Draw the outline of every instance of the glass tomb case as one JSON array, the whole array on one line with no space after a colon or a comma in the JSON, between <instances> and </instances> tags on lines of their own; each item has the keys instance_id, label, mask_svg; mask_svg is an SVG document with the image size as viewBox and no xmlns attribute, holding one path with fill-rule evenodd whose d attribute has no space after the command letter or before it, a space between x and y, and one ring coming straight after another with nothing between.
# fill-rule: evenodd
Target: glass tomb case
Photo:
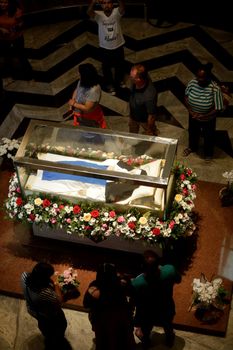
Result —
<instances>
[{"instance_id":1,"label":"glass tomb case","mask_svg":"<svg viewBox=\"0 0 233 350\"><path fill-rule=\"evenodd\" d=\"M171 172L176 155L178 140L176 139L125 133L87 127L75 128L70 125L59 123L36 121L31 121L22 141L15 158L14 163L23 196L35 195L43 193L49 195L67 199L74 203L82 201L93 201L112 206L117 210L125 210L135 207L143 211L153 211L164 214L173 196L173 190L174 178Z\"/></svg>"}]
</instances>

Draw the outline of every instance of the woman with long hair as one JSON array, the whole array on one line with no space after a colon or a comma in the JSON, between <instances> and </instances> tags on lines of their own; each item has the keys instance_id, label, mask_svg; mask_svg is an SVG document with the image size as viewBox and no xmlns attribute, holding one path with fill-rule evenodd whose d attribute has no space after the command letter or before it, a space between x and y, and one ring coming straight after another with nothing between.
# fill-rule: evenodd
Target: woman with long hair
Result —
<instances>
[{"instance_id":1,"label":"woman with long hair","mask_svg":"<svg viewBox=\"0 0 233 350\"><path fill-rule=\"evenodd\" d=\"M80 78L71 98L68 103L69 103L70 108L74 110L74 124L76 127L80 123L87 126L106 128L106 123L102 109L99 103L101 96L101 88L99 84L98 74L94 66L90 63L86 63L79 66L79 74Z\"/></svg>"},{"instance_id":2,"label":"woman with long hair","mask_svg":"<svg viewBox=\"0 0 233 350\"><path fill-rule=\"evenodd\" d=\"M126 286L122 282L121 278L118 276L115 265L108 263L104 263L99 266L97 270L96 279L91 282L85 294L83 303L85 308L87 308L89 312L89 319L92 325L92 329L95 333L96 350L133 350L135 347L135 342L133 334L132 309L131 306L127 300Z\"/></svg>"}]
</instances>

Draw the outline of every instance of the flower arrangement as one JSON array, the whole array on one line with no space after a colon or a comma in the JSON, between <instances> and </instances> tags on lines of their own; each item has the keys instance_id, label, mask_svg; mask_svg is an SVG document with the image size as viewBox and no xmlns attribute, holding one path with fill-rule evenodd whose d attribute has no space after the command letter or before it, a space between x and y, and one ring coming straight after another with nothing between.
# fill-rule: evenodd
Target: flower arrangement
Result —
<instances>
[{"instance_id":1,"label":"flower arrangement","mask_svg":"<svg viewBox=\"0 0 233 350\"><path fill-rule=\"evenodd\" d=\"M0 156L2 157L6 156L8 158L12 159L20 145L20 143L18 140L14 139L12 139L12 140L5 137L3 137L0 142Z\"/></svg>"},{"instance_id":2,"label":"flower arrangement","mask_svg":"<svg viewBox=\"0 0 233 350\"><path fill-rule=\"evenodd\" d=\"M224 172L222 175L223 177L227 179L227 187L223 187L219 192L219 197L223 206L229 206L233 204L233 169L229 172Z\"/></svg>"},{"instance_id":3,"label":"flower arrangement","mask_svg":"<svg viewBox=\"0 0 233 350\"><path fill-rule=\"evenodd\" d=\"M223 284L223 280L218 277L213 278L209 281L203 273L200 278L194 278L192 285L193 291L191 307L195 306L196 308L200 308L207 309L213 306L217 308L222 308L225 303L227 294L228 294Z\"/></svg>"},{"instance_id":4,"label":"flower arrangement","mask_svg":"<svg viewBox=\"0 0 233 350\"><path fill-rule=\"evenodd\" d=\"M225 178L226 178L228 182L227 187L230 190L228 191L232 191L233 193L233 169L229 172L225 172L221 175Z\"/></svg>"},{"instance_id":5,"label":"flower arrangement","mask_svg":"<svg viewBox=\"0 0 233 350\"><path fill-rule=\"evenodd\" d=\"M95 150L90 147L86 148L84 147L80 148L78 147L74 148L73 146L54 146L49 143L39 145L31 142L27 146L25 155L28 157L33 157L37 158L37 153L50 153L79 158L88 159L92 159L96 160L101 161L108 159L117 159L122 161L130 165L135 166L139 166L150 162L154 160L152 157L145 154L136 157L131 155L120 155L116 153L112 152L106 152L102 150Z\"/></svg>"},{"instance_id":6,"label":"flower arrangement","mask_svg":"<svg viewBox=\"0 0 233 350\"><path fill-rule=\"evenodd\" d=\"M76 234L83 237L87 237L96 241L101 241L112 235L131 240L141 240L152 244L157 243L162 245L169 240L177 240L178 238L192 235L196 228L192 218L192 211L194 204L197 176L190 168L178 163L174 166L173 171L176 179L175 194L171 209L164 221L151 212L141 213L138 209L134 208L122 213L117 213L113 208L101 206L100 209L96 203L72 203L60 198L50 197L45 194L41 195L30 195L23 199L16 174L13 174L10 180L9 187L8 198L5 202L5 208L9 218L23 222L41 224L45 223L52 228L59 228L64 230L69 234Z\"/></svg>"},{"instance_id":7,"label":"flower arrangement","mask_svg":"<svg viewBox=\"0 0 233 350\"><path fill-rule=\"evenodd\" d=\"M59 272L54 272L57 277L57 282L60 288L65 300L67 300L73 298L77 298L80 294L78 288L80 284L80 283L77 278L78 275L76 271L71 267L69 267L69 268L63 271L63 273L59 274Z\"/></svg>"}]
</instances>

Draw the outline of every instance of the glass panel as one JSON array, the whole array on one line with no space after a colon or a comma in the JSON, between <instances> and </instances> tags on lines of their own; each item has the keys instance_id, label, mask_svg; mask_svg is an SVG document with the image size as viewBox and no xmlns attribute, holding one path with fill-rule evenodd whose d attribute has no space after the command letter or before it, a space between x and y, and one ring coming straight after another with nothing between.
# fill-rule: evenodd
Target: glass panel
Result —
<instances>
[{"instance_id":1,"label":"glass panel","mask_svg":"<svg viewBox=\"0 0 233 350\"><path fill-rule=\"evenodd\" d=\"M19 180L26 195L42 192L61 196L65 198L93 201L119 206L125 208L133 206L143 209L158 210L163 210L172 190L173 179L171 175L171 169L176 155L177 140L124 133L113 133L109 131L91 128L76 128L53 123L31 122L15 158Z\"/></svg>"}]
</instances>

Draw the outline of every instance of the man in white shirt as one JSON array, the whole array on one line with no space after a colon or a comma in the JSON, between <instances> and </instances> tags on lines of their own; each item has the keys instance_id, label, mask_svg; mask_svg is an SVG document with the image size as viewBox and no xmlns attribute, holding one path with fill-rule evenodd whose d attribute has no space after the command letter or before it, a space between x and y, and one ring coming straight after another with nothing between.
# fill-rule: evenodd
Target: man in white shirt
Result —
<instances>
[{"instance_id":1,"label":"man in white shirt","mask_svg":"<svg viewBox=\"0 0 233 350\"><path fill-rule=\"evenodd\" d=\"M119 0L119 7L114 7L112 0L103 0L99 1L102 9L101 11L94 10L94 6L97 4L97 0L92 0L92 1L88 8L87 13L91 18L95 19L98 25L98 32L100 51L100 55L102 62L102 67L104 79L104 82L107 88L107 91L113 95L115 95L115 89L122 85L123 88L124 68L124 48L123 46L125 42L122 32L120 21L125 11L125 5L123 0Z\"/></svg>"}]
</instances>

